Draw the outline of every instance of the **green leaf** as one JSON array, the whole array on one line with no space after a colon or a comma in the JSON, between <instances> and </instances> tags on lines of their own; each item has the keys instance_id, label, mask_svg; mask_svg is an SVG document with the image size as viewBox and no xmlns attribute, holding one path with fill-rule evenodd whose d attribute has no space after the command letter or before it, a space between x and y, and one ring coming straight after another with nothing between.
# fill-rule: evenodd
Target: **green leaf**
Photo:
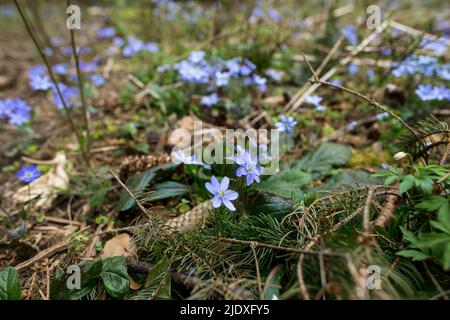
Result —
<instances>
[{"instance_id":1,"label":"green leaf","mask_svg":"<svg viewBox=\"0 0 450 320\"><path fill-rule=\"evenodd\" d=\"M259 184L254 185L253 189L262 191L283 197L290 198L294 195L294 196L298 197L302 195L301 187L309 183L312 179L311 174L298 170L292 169L277 174L270 177L267 180L263 181Z\"/></svg>"},{"instance_id":2,"label":"green leaf","mask_svg":"<svg viewBox=\"0 0 450 320\"><path fill-rule=\"evenodd\" d=\"M178 165L171 163L156 166L149 170L143 172L139 174L134 175L130 177L126 180L126 185L131 192L138 193L142 191L156 176L159 171L163 171L170 170ZM119 202L117 206L119 211L124 211L130 209L136 203L125 190L123 190L120 197Z\"/></svg>"},{"instance_id":3,"label":"green leaf","mask_svg":"<svg viewBox=\"0 0 450 320\"><path fill-rule=\"evenodd\" d=\"M431 194L432 192L433 180L428 177L424 176L420 176L415 179L415 183L416 187L420 189L423 193L427 194Z\"/></svg>"},{"instance_id":4,"label":"green leaf","mask_svg":"<svg viewBox=\"0 0 450 320\"><path fill-rule=\"evenodd\" d=\"M8 266L0 272L0 300L19 300L21 296L21 291L18 272L12 267Z\"/></svg>"},{"instance_id":5,"label":"green leaf","mask_svg":"<svg viewBox=\"0 0 450 320\"><path fill-rule=\"evenodd\" d=\"M159 300L163 299L166 300L171 299L171 278L169 270L169 262L167 257L163 257L149 272L144 286L146 294L148 295L147 298L159 299Z\"/></svg>"},{"instance_id":6,"label":"green leaf","mask_svg":"<svg viewBox=\"0 0 450 320\"><path fill-rule=\"evenodd\" d=\"M450 241L446 246L443 255L443 267L445 271L448 271L450 268Z\"/></svg>"},{"instance_id":7,"label":"green leaf","mask_svg":"<svg viewBox=\"0 0 450 320\"><path fill-rule=\"evenodd\" d=\"M327 171L332 167L336 167L344 165L350 160L352 154L350 148L344 145L326 142L322 142L316 150L297 161L293 163L293 168L305 171L312 172L323 173Z\"/></svg>"},{"instance_id":8,"label":"green leaf","mask_svg":"<svg viewBox=\"0 0 450 320\"><path fill-rule=\"evenodd\" d=\"M417 205L417 208L426 210L427 211L434 211L438 209L443 205L449 202L448 201L447 199L441 196L431 196Z\"/></svg>"},{"instance_id":9,"label":"green leaf","mask_svg":"<svg viewBox=\"0 0 450 320\"><path fill-rule=\"evenodd\" d=\"M417 244L418 241L416 237L412 232L401 226L400 227L400 228L402 232L404 237L407 241L412 243L413 244Z\"/></svg>"},{"instance_id":10,"label":"green leaf","mask_svg":"<svg viewBox=\"0 0 450 320\"><path fill-rule=\"evenodd\" d=\"M190 191L189 186L178 182L172 181L169 181L155 184L151 193L147 196L142 199L143 202L147 202L164 199L179 196L185 195Z\"/></svg>"},{"instance_id":11,"label":"green leaf","mask_svg":"<svg viewBox=\"0 0 450 320\"><path fill-rule=\"evenodd\" d=\"M413 261L419 261L424 260L429 258L429 256L420 251L414 250L404 250L397 252L397 255L409 258L412 258Z\"/></svg>"},{"instance_id":12,"label":"green leaf","mask_svg":"<svg viewBox=\"0 0 450 320\"><path fill-rule=\"evenodd\" d=\"M399 191L400 195L406 192L412 188L414 187L415 181L415 177L411 175L406 175L408 176L405 176L399 186Z\"/></svg>"},{"instance_id":13,"label":"green leaf","mask_svg":"<svg viewBox=\"0 0 450 320\"><path fill-rule=\"evenodd\" d=\"M81 271L80 278L80 289L69 289L67 284L70 279L68 278L74 274L65 273L63 270L58 270L51 284L50 296L52 300L77 300L81 299L87 295L96 287L99 282L100 276L102 269L102 261L101 260L97 261L86 261L79 265Z\"/></svg>"},{"instance_id":14,"label":"green leaf","mask_svg":"<svg viewBox=\"0 0 450 320\"><path fill-rule=\"evenodd\" d=\"M255 215L259 215L259 214L276 216L282 217L292 212L295 208L293 203L287 199L261 192L255 196L251 198L253 200L246 207L250 214Z\"/></svg>"},{"instance_id":15,"label":"green leaf","mask_svg":"<svg viewBox=\"0 0 450 320\"><path fill-rule=\"evenodd\" d=\"M109 295L114 298L120 298L124 296L127 292L129 288L129 282L127 270L124 257L120 256L106 258L102 260L102 268L101 277L103 280L104 285Z\"/></svg>"}]
</instances>

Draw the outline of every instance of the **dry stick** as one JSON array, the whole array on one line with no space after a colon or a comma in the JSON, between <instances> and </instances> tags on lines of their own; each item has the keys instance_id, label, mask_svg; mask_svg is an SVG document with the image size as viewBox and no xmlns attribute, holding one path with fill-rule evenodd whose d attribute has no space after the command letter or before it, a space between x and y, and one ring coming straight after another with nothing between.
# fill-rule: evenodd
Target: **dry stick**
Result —
<instances>
[{"instance_id":1,"label":"dry stick","mask_svg":"<svg viewBox=\"0 0 450 320\"><path fill-rule=\"evenodd\" d=\"M384 203L380 213L373 224L375 226L384 227L389 223L393 216L394 211L397 207L398 201L400 199L400 195L398 193L399 184L397 181L391 188L389 192L385 202Z\"/></svg>"},{"instance_id":2,"label":"dry stick","mask_svg":"<svg viewBox=\"0 0 450 320\"><path fill-rule=\"evenodd\" d=\"M370 233L370 206L372 202L374 194L374 189L369 187L368 193L365 204L363 212L363 223L364 237L369 237Z\"/></svg>"},{"instance_id":3,"label":"dry stick","mask_svg":"<svg viewBox=\"0 0 450 320\"><path fill-rule=\"evenodd\" d=\"M72 52L74 58L77 75L78 84L80 92L82 105L84 122L86 131L86 151L88 158L88 166L90 166L90 156L91 145L90 122L90 117L86 102L86 98L85 96L82 75L80 68L79 54L77 51L76 47L75 34L73 29L71 27L70 33ZM68 8L71 5L70 0L67 0L67 4Z\"/></svg>"},{"instance_id":4,"label":"dry stick","mask_svg":"<svg viewBox=\"0 0 450 320\"><path fill-rule=\"evenodd\" d=\"M442 166L444 165L447 159L450 152L450 140L449 140L446 146L446 148L443 154L441 159L440 164Z\"/></svg>"},{"instance_id":5,"label":"dry stick","mask_svg":"<svg viewBox=\"0 0 450 320\"><path fill-rule=\"evenodd\" d=\"M425 31L418 30L392 20L389 23L390 26L394 28L416 36L422 36L427 39L431 40L435 40L440 39L438 40L444 42L448 45L450 45L450 41L448 39L444 38L439 38L438 36L424 32Z\"/></svg>"},{"instance_id":6,"label":"dry stick","mask_svg":"<svg viewBox=\"0 0 450 320\"><path fill-rule=\"evenodd\" d=\"M376 107L381 110L387 113L397 120L401 124L409 131L414 135L419 142L421 142L420 138L412 127L405 122L402 118L385 106L384 106L377 102L372 98L370 98L358 92L353 90L333 83L319 79L316 79L311 82L321 85L325 85L345 92L356 96L366 101L371 105Z\"/></svg>"},{"instance_id":7,"label":"dry stick","mask_svg":"<svg viewBox=\"0 0 450 320\"><path fill-rule=\"evenodd\" d=\"M255 262L256 273L257 279L258 288L260 295L260 299L263 300L264 294L262 287L260 271L259 267L259 263L257 257L254 244L251 244L250 247L252 251Z\"/></svg>"},{"instance_id":8,"label":"dry stick","mask_svg":"<svg viewBox=\"0 0 450 320\"><path fill-rule=\"evenodd\" d=\"M80 134L76 128L74 121L71 114L70 110L67 105L60 89L58 83L51 67L33 31L32 30L27 18L26 18L25 14L17 0L14 0L16 6L28 32L32 40L40 55L46 66L52 81L54 84L59 97L63 105L63 108L69 121L72 130L76 136L82 152L83 157L86 163L89 164L88 157L85 151L83 141Z\"/></svg>"},{"instance_id":9,"label":"dry stick","mask_svg":"<svg viewBox=\"0 0 450 320\"><path fill-rule=\"evenodd\" d=\"M110 169L110 172L113 176L125 190L129 195L136 203L141 211L146 215L147 215L148 211L145 209L141 203L136 197L129 189L120 179L114 171Z\"/></svg>"},{"instance_id":10,"label":"dry stick","mask_svg":"<svg viewBox=\"0 0 450 320\"><path fill-rule=\"evenodd\" d=\"M340 66L344 66L351 62L354 56L358 54L377 36L384 31L384 29L388 26L388 22L386 21L377 27L375 31L366 37L357 47L353 49L347 57L340 61L339 65L332 68L320 78L321 81L325 81L331 78L336 72ZM320 85L319 83L316 83L306 89L302 94L294 96L288 104L286 105L285 110L286 112L295 111L303 102L305 97L313 93Z\"/></svg>"},{"instance_id":11,"label":"dry stick","mask_svg":"<svg viewBox=\"0 0 450 320\"><path fill-rule=\"evenodd\" d=\"M343 252L319 251L305 250L286 247L274 245L269 244L255 241L250 241L231 238L215 237L206 237L211 239L230 243L237 244L250 247L254 245L254 248L261 247L276 250L294 253L301 254L313 255L317 255L322 254L322 255L338 257L342 257L347 254Z\"/></svg>"}]
</instances>

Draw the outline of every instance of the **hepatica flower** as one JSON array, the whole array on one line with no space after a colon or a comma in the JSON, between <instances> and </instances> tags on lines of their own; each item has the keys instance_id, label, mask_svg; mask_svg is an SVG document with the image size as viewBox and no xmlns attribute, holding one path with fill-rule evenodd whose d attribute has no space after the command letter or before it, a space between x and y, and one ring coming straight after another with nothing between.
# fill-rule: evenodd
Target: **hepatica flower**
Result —
<instances>
[{"instance_id":1,"label":"hepatica flower","mask_svg":"<svg viewBox=\"0 0 450 320\"><path fill-rule=\"evenodd\" d=\"M280 121L276 123L275 122L275 126L280 132L284 132L288 134L291 133L292 133L294 126L298 123L291 117L287 118L285 115L281 115Z\"/></svg>"},{"instance_id":2,"label":"hepatica flower","mask_svg":"<svg viewBox=\"0 0 450 320\"><path fill-rule=\"evenodd\" d=\"M272 8L271 7L268 11L268 15L274 22L278 24L280 23L282 18L281 16L276 9Z\"/></svg>"},{"instance_id":3,"label":"hepatica flower","mask_svg":"<svg viewBox=\"0 0 450 320\"><path fill-rule=\"evenodd\" d=\"M0 100L0 118L7 118L10 125L20 126L28 122L31 117L31 108L26 101L19 98L12 99L8 98L6 99Z\"/></svg>"},{"instance_id":4,"label":"hepatica flower","mask_svg":"<svg viewBox=\"0 0 450 320\"><path fill-rule=\"evenodd\" d=\"M94 74L89 77L91 81L94 86L99 87L103 86L105 83L105 79L100 75L99 75Z\"/></svg>"},{"instance_id":5,"label":"hepatica flower","mask_svg":"<svg viewBox=\"0 0 450 320\"><path fill-rule=\"evenodd\" d=\"M307 103L314 105L316 110L319 111L323 111L327 109L327 107L323 105L320 104L320 103L323 99L323 98L317 95L313 95L315 96L307 96L304 101Z\"/></svg>"},{"instance_id":6,"label":"hepatica flower","mask_svg":"<svg viewBox=\"0 0 450 320\"><path fill-rule=\"evenodd\" d=\"M219 98L217 94L215 93L210 94L212 95L202 97L200 103L205 106L210 107L218 103L219 102Z\"/></svg>"},{"instance_id":7,"label":"hepatica flower","mask_svg":"<svg viewBox=\"0 0 450 320\"><path fill-rule=\"evenodd\" d=\"M18 170L17 175L20 181L28 183L32 182L38 178L39 178L41 174L40 172L35 165L31 164L29 165L23 165L19 171Z\"/></svg>"},{"instance_id":8,"label":"hepatica flower","mask_svg":"<svg viewBox=\"0 0 450 320\"><path fill-rule=\"evenodd\" d=\"M32 90L43 90L45 91L51 88L52 84L48 75L47 74L47 70L45 66L43 65L38 65L29 69L28 73L29 83Z\"/></svg>"},{"instance_id":9,"label":"hepatica flower","mask_svg":"<svg viewBox=\"0 0 450 320\"><path fill-rule=\"evenodd\" d=\"M347 71L352 75L357 73L359 69L360 68L356 65L352 63L350 63L347 68Z\"/></svg>"},{"instance_id":10,"label":"hepatica flower","mask_svg":"<svg viewBox=\"0 0 450 320\"><path fill-rule=\"evenodd\" d=\"M348 25L344 27L343 28L341 32L342 32L342 34L352 46L356 46L358 44L357 31L355 26L351 25Z\"/></svg>"},{"instance_id":11,"label":"hepatica flower","mask_svg":"<svg viewBox=\"0 0 450 320\"><path fill-rule=\"evenodd\" d=\"M246 182L247 186L252 184L255 180L258 184L260 181L260 176L263 170L262 166L258 166L257 157L252 155L249 151L243 150L245 151L238 152L238 155L236 155L234 161L239 167L236 172L236 177L246 176Z\"/></svg>"},{"instance_id":12,"label":"hepatica flower","mask_svg":"<svg viewBox=\"0 0 450 320\"><path fill-rule=\"evenodd\" d=\"M99 29L96 34L97 38L111 38L115 37L116 33L114 28L112 27L104 27L100 29Z\"/></svg>"},{"instance_id":13,"label":"hepatica flower","mask_svg":"<svg viewBox=\"0 0 450 320\"><path fill-rule=\"evenodd\" d=\"M215 74L216 86L218 87L227 86L229 82L230 74L227 72L223 72L217 71Z\"/></svg>"},{"instance_id":14,"label":"hepatica flower","mask_svg":"<svg viewBox=\"0 0 450 320\"><path fill-rule=\"evenodd\" d=\"M58 85L65 102L68 108L77 107L81 106L79 89L78 88L70 87L67 86L62 83L59 83ZM53 95L53 99L55 104L58 109L62 109L65 107L64 106L55 86L52 87Z\"/></svg>"},{"instance_id":15,"label":"hepatica flower","mask_svg":"<svg viewBox=\"0 0 450 320\"><path fill-rule=\"evenodd\" d=\"M235 211L236 209L231 201L238 199L238 193L232 190L229 190L229 183L230 181L228 177L223 177L220 183L215 176L212 176L211 181L205 184L206 189L213 195L212 204L213 208L219 208L222 204L226 207L231 211Z\"/></svg>"},{"instance_id":16,"label":"hepatica flower","mask_svg":"<svg viewBox=\"0 0 450 320\"><path fill-rule=\"evenodd\" d=\"M444 101L442 100L450 101L450 88L448 88L442 85L440 86L433 86L429 84L420 84L415 91L416 95L423 101L428 101L435 100Z\"/></svg>"}]
</instances>

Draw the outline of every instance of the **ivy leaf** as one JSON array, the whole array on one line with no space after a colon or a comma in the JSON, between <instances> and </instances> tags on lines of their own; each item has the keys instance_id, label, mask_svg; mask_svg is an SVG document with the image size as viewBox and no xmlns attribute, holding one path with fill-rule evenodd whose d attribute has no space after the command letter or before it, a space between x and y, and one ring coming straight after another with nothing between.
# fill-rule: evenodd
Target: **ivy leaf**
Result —
<instances>
[{"instance_id":1,"label":"ivy leaf","mask_svg":"<svg viewBox=\"0 0 450 320\"><path fill-rule=\"evenodd\" d=\"M18 272L12 267L8 266L0 272L0 300L19 300L21 295L21 291Z\"/></svg>"},{"instance_id":2,"label":"ivy leaf","mask_svg":"<svg viewBox=\"0 0 450 320\"><path fill-rule=\"evenodd\" d=\"M291 169L272 176L259 184L254 185L253 189L262 191L279 196L289 198L293 196L299 197L304 193L299 189L303 186L309 183L312 179L311 174L295 169Z\"/></svg>"},{"instance_id":3,"label":"ivy leaf","mask_svg":"<svg viewBox=\"0 0 450 320\"><path fill-rule=\"evenodd\" d=\"M429 256L420 251L414 250L404 250L397 252L397 255L409 258L412 258L413 261L420 261L425 260L429 258Z\"/></svg>"},{"instance_id":4,"label":"ivy leaf","mask_svg":"<svg viewBox=\"0 0 450 320\"><path fill-rule=\"evenodd\" d=\"M106 258L102 260L102 268L101 277L103 280L104 285L109 295L114 298L120 298L124 296L127 292L129 288L129 281L128 276L127 269L125 265L125 258L122 256L112 257Z\"/></svg>"},{"instance_id":5,"label":"ivy leaf","mask_svg":"<svg viewBox=\"0 0 450 320\"><path fill-rule=\"evenodd\" d=\"M414 187L415 183L415 177L411 175L406 175L403 180L399 185L399 191L400 195L401 195L407 191Z\"/></svg>"}]
</instances>

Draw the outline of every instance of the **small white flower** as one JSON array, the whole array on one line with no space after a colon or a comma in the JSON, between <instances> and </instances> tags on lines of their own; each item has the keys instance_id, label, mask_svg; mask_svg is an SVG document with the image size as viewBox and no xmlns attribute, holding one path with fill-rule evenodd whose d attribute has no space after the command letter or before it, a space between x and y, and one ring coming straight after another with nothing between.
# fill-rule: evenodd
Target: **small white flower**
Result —
<instances>
[{"instance_id":1,"label":"small white flower","mask_svg":"<svg viewBox=\"0 0 450 320\"><path fill-rule=\"evenodd\" d=\"M397 153L393 156L394 160L398 160L397 161L402 159L407 156L407 153L403 152L399 152Z\"/></svg>"}]
</instances>

